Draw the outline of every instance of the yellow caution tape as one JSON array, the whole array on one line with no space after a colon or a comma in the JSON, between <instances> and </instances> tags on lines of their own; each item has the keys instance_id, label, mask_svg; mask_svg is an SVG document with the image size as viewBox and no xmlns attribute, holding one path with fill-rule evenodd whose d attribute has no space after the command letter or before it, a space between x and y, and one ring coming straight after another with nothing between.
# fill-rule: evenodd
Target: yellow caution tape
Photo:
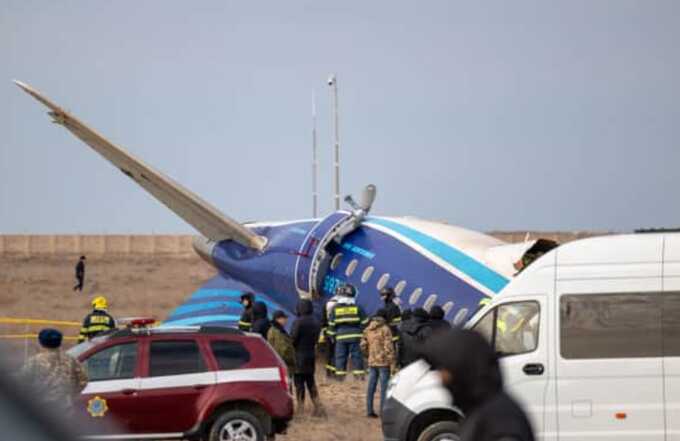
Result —
<instances>
[{"instance_id":1,"label":"yellow caution tape","mask_svg":"<svg viewBox=\"0 0 680 441\"><path fill-rule=\"evenodd\" d=\"M0 317L0 324L33 324L50 325L73 326L80 326L81 322L51 320L37 319L8 318Z\"/></svg>"},{"instance_id":2,"label":"yellow caution tape","mask_svg":"<svg viewBox=\"0 0 680 441\"><path fill-rule=\"evenodd\" d=\"M0 339L21 339L34 338L38 338L38 334L0 334ZM74 336L76 337L66 336L62 338L65 340L76 340L80 337Z\"/></svg>"}]
</instances>

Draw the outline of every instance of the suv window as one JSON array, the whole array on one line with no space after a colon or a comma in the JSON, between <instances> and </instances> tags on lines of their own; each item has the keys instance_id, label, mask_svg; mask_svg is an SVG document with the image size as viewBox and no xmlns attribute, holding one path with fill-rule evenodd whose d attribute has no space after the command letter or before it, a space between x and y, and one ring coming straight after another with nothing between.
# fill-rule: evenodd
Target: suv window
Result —
<instances>
[{"instance_id":1,"label":"suv window","mask_svg":"<svg viewBox=\"0 0 680 441\"><path fill-rule=\"evenodd\" d=\"M659 293L621 293L612 294L563 295L560 300L560 351L563 358L569 359L652 357L662 355L661 310L659 303ZM671 323L667 320L665 325L671 328Z\"/></svg>"},{"instance_id":2,"label":"suv window","mask_svg":"<svg viewBox=\"0 0 680 441\"><path fill-rule=\"evenodd\" d=\"M211 341L211 348L220 370L225 370L236 369L241 367L250 361L250 355L246 348L239 342L233 341L228 341L220 340L220 341Z\"/></svg>"},{"instance_id":3,"label":"suv window","mask_svg":"<svg viewBox=\"0 0 680 441\"><path fill-rule=\"evenodd\" d=\"M149 376L153 377L162 376L188 374L192 373L203 372L207 370L200 350L196 341L190 340L185 340L181 341L154 341L150 343L149 366Z\"/></svg>"},{"instance_id":4,"label":"suv window","mask_svg":"<svg viewBox=\"0 0 680 441\"><path fill-rule=\"evenodd\" d=\"M99 381L115 379L126 379L133 378L137 361L137 343L131 342L109 347L98 352L89 357L85 362L89 381Z\"/></svg>"},{"instance_id":5,"label":"suv window","mask_svg":"<svg viewBox=\"0 0 680 441\"><path fill-rule=\"evenodd\" d=\"M478 332L486 338L494 348L496 352L503 356L522 354L534 351L537 347L540 321L540 314L538 302L532 301L527 301L502 304L488 312L472 329Z\"/></svg>"}]
</instances>

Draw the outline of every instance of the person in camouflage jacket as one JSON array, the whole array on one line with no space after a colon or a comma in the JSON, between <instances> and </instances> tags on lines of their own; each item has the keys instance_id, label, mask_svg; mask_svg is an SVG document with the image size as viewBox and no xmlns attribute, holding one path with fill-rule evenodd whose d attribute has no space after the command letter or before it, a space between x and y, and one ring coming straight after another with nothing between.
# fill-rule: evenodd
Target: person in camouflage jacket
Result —
<instances>
[{"instance_id":1,"label":"person in camouflage jacket","mask_svg":"<svg viewBox=\"0 0 680 441\"><path fill-rule=\"evenodd\" d=\"M42 348L41 352L29 358L21 370L20 376L42 402L63 415L69 415L73 410L73 401L87 385L88 379L85 369L74 359L61 350L62 334L56 329L43 329L39 334L39 341Z\"/></svg>"},{"instance_id":2,"label":"person in camouflage jacket","mask_svg":"<svg viewBox=\"0 0 680 441\"><path fill-rule=\"evenodd\" d=\"M360 346L363 353L368 358L369 376L366 404L367 408L367 416L374 418L378 416L373 409L374 394L376 390L378 379L380 379L380 393L381 397L380 408L382 409L385 399L385 395L390 376L391 368L396 363L396 356L394 346L392 339L393 336L386 319L387 313L385 309L379 309L371 319L361 338Z\"/></svg>"}]
</instances>

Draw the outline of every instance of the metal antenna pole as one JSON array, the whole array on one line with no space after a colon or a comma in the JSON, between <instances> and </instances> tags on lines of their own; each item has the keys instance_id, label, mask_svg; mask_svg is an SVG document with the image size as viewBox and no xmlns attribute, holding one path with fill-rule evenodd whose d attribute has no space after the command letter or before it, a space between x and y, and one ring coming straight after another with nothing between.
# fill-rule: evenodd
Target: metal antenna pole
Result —
<instances>
[{"instance_id":1,"label":"metal antenna pole","mask_svg":"<svg viewBox=\"0 0 680 441\"><path fill-rule=\"evenodd\" d=\"M332 107L334 127L334 187L333 185L334 193L334 207L336 211L340 209L340 162L339 151L340 147L339 142L339 127L338 104L338 93L337 78L335 74L334 74L329 77L328 84L332 88L331 93Z\"/></svg>"},{"instance_id":2,"label":"metal antenna pole","mask_svg":"<svg viewBox=\"0 0 680 441\"><path fill-rule=\"evenodd\" d=\"M312 159L313 157L312 166L312 185L313 207L313 217L318 219L318 164L317 141L316 106L314 89L312 95L312 118L313 122L312 133Z\"/></svg>"}]
</instances>

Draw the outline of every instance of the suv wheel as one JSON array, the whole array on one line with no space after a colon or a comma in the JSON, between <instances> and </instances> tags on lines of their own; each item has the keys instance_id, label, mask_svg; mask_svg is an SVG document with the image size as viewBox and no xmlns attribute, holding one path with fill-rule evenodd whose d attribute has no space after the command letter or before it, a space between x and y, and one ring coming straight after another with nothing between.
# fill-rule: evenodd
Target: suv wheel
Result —
<instances>
[{"instance_id":1,"label":"suv wheel","mask_svg":"<svg viewBox=\"0 0 680 441\"><path fill-rule=\"evenodd\" d=\"M459 431L460 427L458 423L451 421L439 421L429 426L421 433L417 439L417 441L460 441Z\"/></svg>"},{"instance_id":2,"label":"suv wheel","mask_svg":"<svg viewBox=\"0 0 680 441\"><path fill-rule=\"evenodd\" d=\"M220 415L214 423L210 432L209 441L265 441L264 431L261 422L252 413L236 410L228 411Z\"/></svg>"}]
</instances>

